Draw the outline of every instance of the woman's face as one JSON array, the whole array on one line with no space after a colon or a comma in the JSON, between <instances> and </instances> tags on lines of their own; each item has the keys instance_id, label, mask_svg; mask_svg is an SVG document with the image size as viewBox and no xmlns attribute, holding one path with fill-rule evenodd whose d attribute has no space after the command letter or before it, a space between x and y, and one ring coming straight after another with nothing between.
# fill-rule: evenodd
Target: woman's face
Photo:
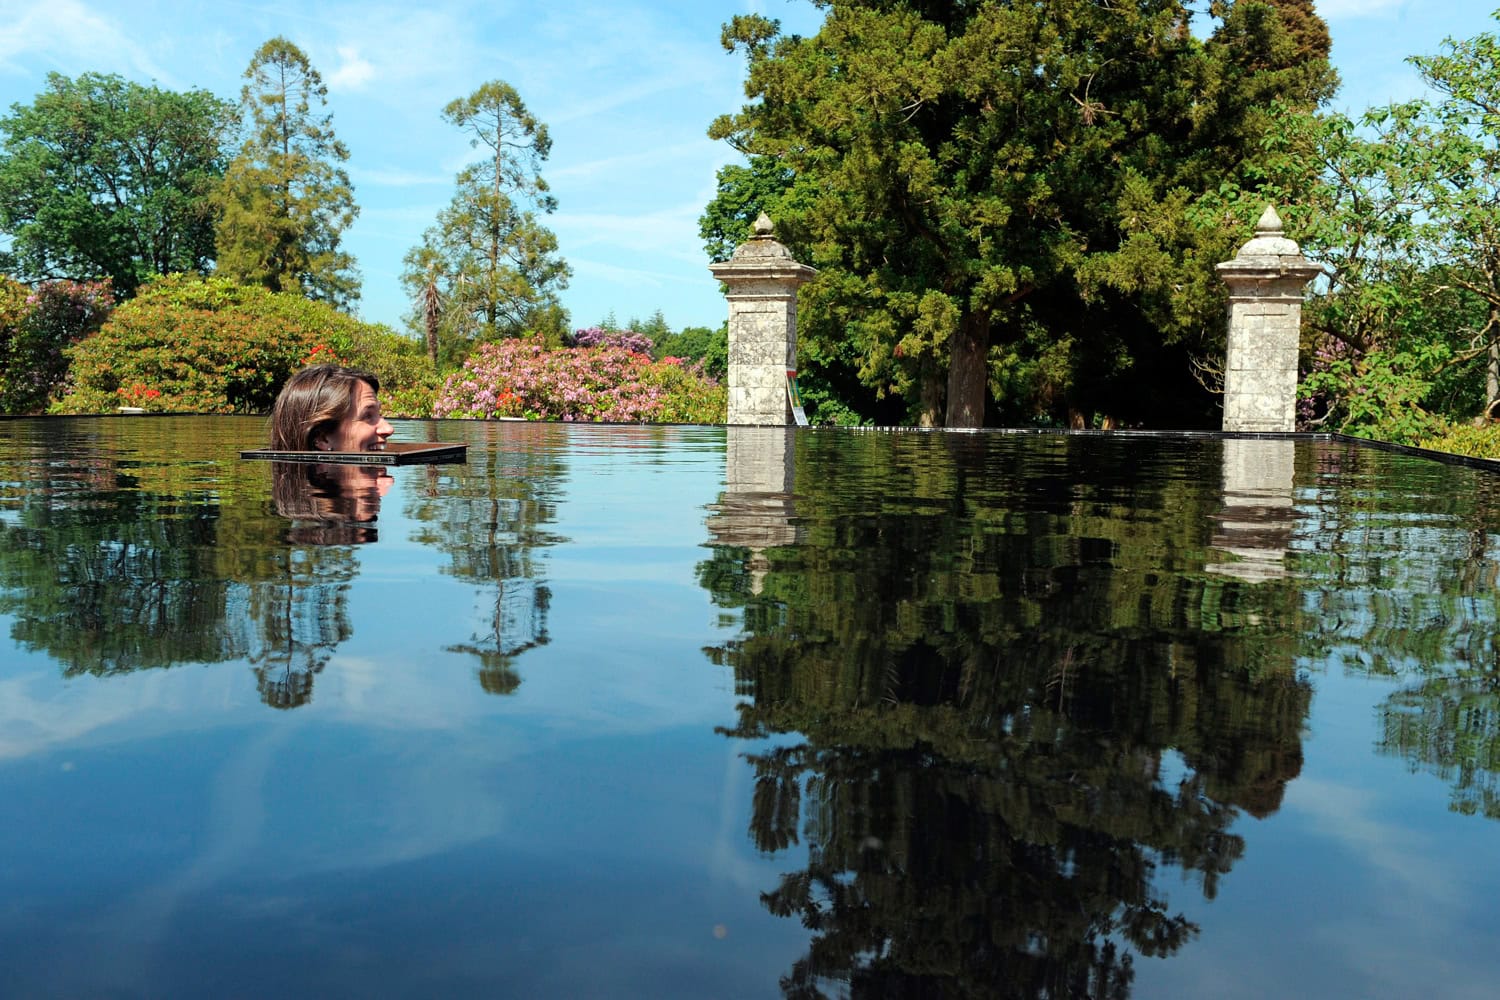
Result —
<instances>
[{"instance_id":1,"label":"woman's face","mask_svg":"<svg viewBox=\"0 0 1500 1000\"><path fill-rule=\"evenodd\" d=\"M393 433L393 427L381 416L380 405L375 393L367 383L358 382L353 414L338 425L325 439L328 451L359 451L380 450L389 436Z\"/></svg>"}]
</instances>

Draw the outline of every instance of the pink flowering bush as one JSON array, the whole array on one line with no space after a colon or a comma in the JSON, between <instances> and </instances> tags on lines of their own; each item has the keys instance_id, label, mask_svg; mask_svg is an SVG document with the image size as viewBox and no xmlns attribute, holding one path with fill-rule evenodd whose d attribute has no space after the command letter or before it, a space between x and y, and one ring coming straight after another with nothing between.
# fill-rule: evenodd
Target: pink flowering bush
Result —
<instances>
[{"instance_id":1,"label":"pink flowering bush","mask_svg":"<svg viewBox=\"0 0 1500 1000\"><path fill-rule=\"evenodd\" d=\"M629 329L610 331L597 326L576 330L569 340L569 346L584 348L607 346L621 348L638 353L650 355L654 344L651 338Z\"/></svg>"},{"instance_id":2,"label":"pink flowering bush","mask_svg":"<svg viewBox=\"0 0 1500 1000\"><path fill-rule=\"evenodd\" d=\"M727 406L727 391L699 370L653 361L645 354L614 345L551 350L532 340L508 340L481 344L459 371L449 376L439 392L432 411L434 417L485 419L520 417L528 419L599 422L723 422Z\"/></svg>"}]
</instances>

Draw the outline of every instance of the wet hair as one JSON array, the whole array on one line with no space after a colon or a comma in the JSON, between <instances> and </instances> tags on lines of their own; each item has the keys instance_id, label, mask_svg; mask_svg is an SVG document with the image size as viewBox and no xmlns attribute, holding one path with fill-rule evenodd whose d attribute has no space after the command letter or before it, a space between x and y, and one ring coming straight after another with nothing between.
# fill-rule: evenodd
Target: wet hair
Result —
<instances>
[{"instance_id":1,"label":"wet hair","mask_svg":"<svg viewBox=\"0 0 1500 1000\"><path fill-rule=\"evenodd\" d=\"M314 450L316 438L334 430L340 424L354 415L359 384L364 383L378 394L379 380L369 371L324 364L304 368L291 376L281 390L270 415L270 449L289 451Z\"/></svg>"}]
</instances>

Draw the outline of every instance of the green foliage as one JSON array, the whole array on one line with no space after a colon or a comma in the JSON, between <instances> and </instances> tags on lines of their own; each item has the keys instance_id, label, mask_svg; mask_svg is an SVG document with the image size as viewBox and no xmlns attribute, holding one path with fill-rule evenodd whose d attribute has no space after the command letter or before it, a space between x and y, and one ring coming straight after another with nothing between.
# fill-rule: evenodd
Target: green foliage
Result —
<instances>
[{"instance_id":1,"label":"green foliage","mask_svg":"<svg viewBox=\"0 0 1500 1000\"><path fill-rule=\"evenodd\" d=\"M117 308L99 332L70 348L72 388L53 410L68 413L107 413L124 404L156 412L251 413L268 411L283 383L293 372L316 360L354 360L361 349L377 362L389 350L392 364L398 363L389 332L370 328L324 303L311 301L294 293L273 293L258 285L239 285L226 278L173 275L144 286L137 297Z\"/></svg>"},{"instance_id":2,"label":"green foliage","mask_svg":"<svg viewBox=\"0 0 1500 1000\"><path fill-rule=\"evenodd\" d=\"M1480 426L1468 424L1448 424L1429 436L1420 438L1416 443L1417 447L1472 457L1500 460L1500 424L1487 424Z\"/></svg>"},{"instance_id":3,"label":"green foliage","mask_svg":"<svg viewBox=\"0 0 1500 1000\"><path fill-rule=\"evenodd\" d=\"M1431 374L1449 355L1442 343L1414 343L1409 350L1390 352L1374 350L1357 359L1336 358L1304 377L1299 391L1308 396L1321 395L1337 403L1326 415L1339 417L1334 428L1356 436L1379 439L1412 445L1423 436L1435 433L1443 422L1423 408L1422 403L1432 388Z\"/></svg>"},{"instance_id":4,"label":"green foliage","mask_svg":"<svg viewBox=\"0 0 1500 1000\"><path fill-rule=\"evenodd\" d=\"M107 283L43 282L32 290L7 278L0 278L0 414L24 414L41 412L61 393L67 373L66 348L97 330L115 304Z\"/></svg>"},{"instance_id":5,"label":"green foliage","mask_svg":"<svg viewBox=\"0 0 1500 1000\"><path fill-rule=\"evenodd\" d=\"M1322 182L1290 213L1309 252L1332 265L1332 279L1305 312L1311 330L1304 424L1411 441L1443 422L1475 416L1500 396L1500 127L1493 110L1500 105L1500 40L1491 32L1466 41L1446 40L1444 55L1411 59L1437 97L1371 109L1357 121L1340 116L1282 115L1270 138L1289 157L1304 156L1322 169Z\"/></svg>"},{"instance_id":6,"label":"green foliage","mask_svg":"<svg viewBox=\"0 0 1500 1000\"><path fill-rule=\"evenodd\" d=\"M358 280L352 257L340 249L342 234L359 214L344 166L349 154L332 130L332 116L319 111L326 103L326 86L301 49L279 36L258 48L244 75L249 82L242 88L241 111L248 132L239 153L229 166L215 197L220 214L216 234L219 272L239 282L259 284L274 292L289 291L342 307L358 298Z\"/></svg>"},{"instance_id":7,"label":"green foliage","mask_svg":"<svg viewBox=\"0 0 1500 1000\"><path fill-rule=\"evenodd\" d=\"M337 338L341 344L339 357L352 366L367 370L376 375L381 385L380 398L382 411L386 417L426 418L431 416L433 403L441 380L423 344L382 324L356 323L347 327L343 337Z\"/></svg>"},{"instance_id":8,"label":"green foliage","mask_svg":"<svg viewBox=\"0 0 1500 1000\"><path fill-rule=\"evenodd\" d=\"M668 357L673 357L700 362L708 375L721 381L727 380L728 350L727 322L715 330L705 327L687 327L676 333L667 333L659 337L639 327L633 328L652 336L654 343L653 356L659 360Z\"/></svg>"},{"instance_id":9,"label":"green foliage","mask_svg":"<svg viewBox=\"0 0 1500 1000\"><path fill-rule=\"evenodd\" d=\"M723 383L709 375L699 366L667 361L659 361L643 369L640 376L642 384L660 390L659 406L650 417L651 422L678 424L723 424L727 418L728 389Z\"/></svg>"},{"instance_id":10,"label":"green foliage","mask_svg":"<svg viewBox=\"0 0 1500 1000\"><path fill-rule=\"evenodd\" d=\"M73 79L56 73L48 75L46 89L29 105L16 105L0 123L4 139L0 157L0 229L11 241L0 261L6 271L31 282L47 279L108 279L117 293L126 297L153 274L205 269L214 256L213 220L208 195L225 168L221 147L233 120L231 107L205 91L174 92L126 81L118 76L87 73Z\"/></svg>"},{"instance_id":11,"label":"green foliage","mask_svg":"<svg viewBox=\"0 0 1500 1000\"><path fill-rule=\"evenodd\" d=\"M1121 5L1072 0L1046 4L937 4L829 0L823 25L814 37L781 37L774 22L750 14L725 27L724 43L748 55L747 106L709 129L750 157L748 166L728 168L701 224L712 254L722 257L758 208L772 208L780 239L820 272L799 297L799 350L822 365L844 367L868 390L862 408L897 395L912 420L958 426L984 423L987 390L1008 393L996 400L1005 419L1028 420L1077 408L1185 423L1210 420L1211 402L1189 379L1189 360L1222 345L1223 290L1211 272L1262 207L1241 195L1262 183L1269 102L1277 96L1300 108L1314 106L1334 86L1316 16L1301 2L1214 4L1221 23L1205 41L1188 29L1188 5L1170 0ZM1287 173L1291 188L1312 178ZM1075 345L1060 355L1053 339Z\"/></svg>"},{"instance_id":12,"label":"green foliage","mask_svg":"<svg viewBox=\"0 0 1500 1000\"><path fill-rule=\"evenodd\" d=\"M499 80L484 84L470 96L452 101L442 110L443 119L471 136L471 146L485 150L485 158L462 169L453 200L404 259L402 281L417 304L412 322L424 332L431 327L442 361L460 361L471 343L532 333L559 344L568 322L556 295L566 287L571 271L557 253L557 237L538 221L536 212L550 213L557 205L539 171L552 145L545 126L530 113L513 87Z\"/></svg>"},{"instance_id":13,"label":"green foliage","mask_svg":"<svg viewBox=\"0 0 1500 1000\"><path fill-rule=\"evenodd\" d=\"M753 236L753 223L762 211L774 220L782 219L781 200L792 190L795 174L778 158L770 156L750 156L746 166L731 164L719 169L717 195L705 209L699 221L699 232L710 260L716 262L729 260L737 246Z\"/></svg>"}]
</instances>

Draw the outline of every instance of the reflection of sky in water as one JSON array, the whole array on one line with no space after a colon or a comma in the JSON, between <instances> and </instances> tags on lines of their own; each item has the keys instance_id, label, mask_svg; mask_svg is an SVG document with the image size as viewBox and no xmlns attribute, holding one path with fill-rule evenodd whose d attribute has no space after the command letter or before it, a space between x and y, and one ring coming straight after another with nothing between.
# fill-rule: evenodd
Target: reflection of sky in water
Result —
<instances>
[{"instance_id":1,"label":"reflection of sky in water","mask_svg":"<svg viewBox=\"0 0 1500 1000\"><path fill-rule=\"evenodd\" d=\"M514 658L520 685L501 697L480 689L475 657L452 649L486 629L496 583L453 575L448 555L420 542L410 502L431 488L427 469L401 468L379 511L379 542L356 547L344 598L349 628L318 675L311 702L285 713L266 708L244 660L63 679L52 657L11 644L0 659L0 840L0 942L0 994L97 994L103 982L123 995L225 995L250 982L258 995L768 996L807 945L806 929L768 914L759 897L808 853L806 842L767 858L747 836L754 779L742 756L766 748L715 731L736 725L735 675L703 654L739 632L696 577L709 553L705 520L725 483L724 431L639 432L578 429L549 487L548 542L529 551L537 581L549 590L545 641ZM1349 638L1369 632L1371 603L1308 589L1305 611L1348 610L1324 622L1332 642L1324 662L1303 664L1315 692L1302 740L1303 763L1276 812L1234 822L1247 847L1208 902L1170 864L1159 865L1161 892L1202 929L1170 959L1136 959L1134 996L1489 996L1497 967L1487 938L1500 888L1494 821L1449 812L1449 783L1372 749L1382 734L1377 710L1400 684L1345 670ZM1351 572L1350 594L1383 584L1375 565L1387 546L1412 545L1412 573L1438 572L1462 533L1449 517L1348 515L1371 546ZM1299 528L1283 559L1291 578L1318 556L1317 537ZM1406 593L1386 621L1419 632L1437 619ZM1447 635L1493 620L1487 607L1447 606ZM1294 514L1304 527L1321 518L1319 491L1299 487ZM1167 749L1158 782L1172 789L1193 765Z\"/></svg>"},{"instance_id":2,"label":"reflection of sky in water","mask_svg":"<svg viewBox=\"0 0 1500 1000\"><path fill-rule=\"evenodd\" d=\"M1245 856L1223 882L1198 940L1167 962L1138 963L1137 996L1291 997L1408 997L1481 998L1494 996L1494 901L1500 891L1500 866L1495 862L1495 822L1449 812L1447 784L1432 775L1412 773L1402 760L1371 754L1378 732L1375 708L1395 686L1328 671L1315 674L1316 693L1302 774L1289 785L1281 812L1260 821L1243 817L1236 829L1250 844Z\"/></svg>"},{"instance_id":3,"label":"reflection of sky in water","mask_svg":"<svg viewBox=\"0 0 1500 1000\"><path fill-rule=\"evenodd\" d=\"M478 981L510 995L707 995L723 982L740 982L748 995L774 992L777 971L792 959L799 933L763 912L755 890L776 874L744 836L748 806L736 745L713 731L732 720L733 682L698 651L720 637L716 611L694 577L704 504L714 500L723 469L711 447L684 464L649 466L606 453L570 457L567 475L608 478L608 496L560 503L558 526L571 543L545 548L540 572L552 591L547 643L523 654L524 683L504 698L482 693L471 657L442 651L472 633L492 590L434 571L440 555L412 541L402 492L422 489L424 469L402 467L379 512L380 542L357 547L358 572L346 595L352 635L335 649L308 704L284 714L266 709L243 662L58 681L57 666L44 655L12 650L0 672L0 780L8 817L48 815L48 823L5 823L4 854L28 862L0 873L0 892L38 907L22 926L0 917L8 953L27 956L24 968L0 958L1 978L28 990L93 991L104 968L112 987L149 996L161 987L208 996L240 976L263 992L457 995Z\"/></svg>"}]
</instances>

